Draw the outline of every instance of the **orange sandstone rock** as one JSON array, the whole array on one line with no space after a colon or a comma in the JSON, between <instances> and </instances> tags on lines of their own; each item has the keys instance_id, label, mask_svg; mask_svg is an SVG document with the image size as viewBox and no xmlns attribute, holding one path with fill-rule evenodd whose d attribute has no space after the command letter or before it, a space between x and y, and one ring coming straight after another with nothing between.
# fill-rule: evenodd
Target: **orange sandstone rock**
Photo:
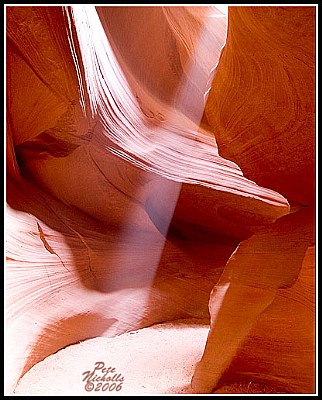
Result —
<instances>
[{"instance_id":1,"label":"orange sandstone rock","mask_svg":"<svg viewBox=\"0 0 322 400\"><path fill-rule=\"evenodd\" d=\"M276 346L288 338L300 348L307 345L304 357L308 372L299 378L299 357L281 358L284 371L281 379L298 392L313 391L312 376L314 287L308 285L303 295L311 310L301 307L301 317L310 319L310 326L287 335L269 311L284 296L279 313L285 313L291 322L296 303L297 277L304 274L302 264L310 256L314 238L311 208L289 214L290 204L312 205L314 194L314 124L314 82L313 7L233 7L230 11L227 43L217 66L221 49L225 42L226 17L213 7L8 7L7 13L7 226L6 230L7 388L11 393L19 379L35 364L66 346L89 338L113 336L161 322L187 318L211 319L211 330L203 358L197 367L193 382L196 392L211 392L219 380L242 372L256 374L258 370L274 379L279 375ZM274 351L260 354L257 371L255 361L250 363L244 353L258 354L257 331L265 338L274 338ZM294 28L305 19L302 35ZM263 328L268 324L274 328L268 336ZM204 117L203 110L210 86L211 90ZM226 355L222 360L214 355L219 351ZM217 323L224 334L216 334Z\"/></svg>"}]
</instances>

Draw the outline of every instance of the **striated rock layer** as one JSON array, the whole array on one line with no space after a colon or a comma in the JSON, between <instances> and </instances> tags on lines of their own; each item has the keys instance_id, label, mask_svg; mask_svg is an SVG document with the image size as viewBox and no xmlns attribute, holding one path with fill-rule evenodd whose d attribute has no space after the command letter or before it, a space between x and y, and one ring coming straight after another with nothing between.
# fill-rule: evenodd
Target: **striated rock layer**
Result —
<instances>
[{"instance_id":1,"label":"striated rock layer","mask_svg":"<svg viewBox=\"0 0 322 400\"><path fill-rule=\"evenodd\" d=\"M227 42L220 59L220 65L214 78L206 107L207 118L215 134L221 155L237 163L248 178L263 186L273 189L286 196L289 201L308 206L313 206L315 198L315 21L315 7L230 7Z\"/></svg>"},{"instance_id":2,"label":"striated rock layer","mask_svg":"<svg viewBox=\"0 0 322 400\"><path fill-rule=\"evenodd\" d=\"M227 41L218 65L206 107L206 116L218 142L220 154L238 163L247 177L284 195L294 207L295 213L282 217L271 226L241 243L226 265L224 273L210 298L211 328L204 354L197 368L192 383L194 390L207 392L217 385L223 373L229 366L237 349L245 339L260 314L273 303L279 289L292 286L297 280L307 251L314 244L315 160L315 8L310 7L230 7ZM297 391L314 392L314 308L311 296L305 320L309 326L297 357L289 357L290 366L284 366L291 376L295 368L302 363L300 355L308 349L303 358L310 371L305 385L301 377L295 378L303 385L301 389L289 376L289 384L297 386ZM282 368L273 372L285 380ZM243 299L240 307L233 309L239 298ZM291 305L287 314L292 318ZM307 282L309 293L313 286ZM292 336L291 331L284 335Z\"/></svg>"},{"instance_id":3,"label":"striated rock layer","mask_svg":"<svg viewBox=\"0 0 322 400\"><path fill-rule=\"evenodd\" d=\"M249 377L294 393L314 392L314 171L314 7L229 7L228 35L226 39L227 16L215 7L87 7L10 6L6 8L7 101L6 274L6 382L8 393L13 392L19 380L36 364L69 345L91 338L105 337L112 342L115 336L162 322L190 318L210 323L209 335L200 354L201 358L189 376L192 382L171 390L180 393L211 393L219 390Z\"/></svg>"}]
</instances>

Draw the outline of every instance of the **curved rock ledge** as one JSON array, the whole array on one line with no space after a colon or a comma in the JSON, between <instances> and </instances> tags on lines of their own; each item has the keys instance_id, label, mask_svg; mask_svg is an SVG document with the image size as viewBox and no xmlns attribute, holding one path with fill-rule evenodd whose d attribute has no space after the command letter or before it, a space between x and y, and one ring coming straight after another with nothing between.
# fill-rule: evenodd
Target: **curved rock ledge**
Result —
<instances>
[{"instance_id":1,"label":"curved rock ledge","mask_svg":"<svg viewBox=\"0 0 322 400\"><path fill-rule=\"evenodd\" d=\"M6 6L7 99L6 160L6 386L9 394L37 367L71 344L88 345L87 339L113 342L119 336L157 324L170 320L176 332L176 320L193 318L195 322L188 329L198 340L198 355L183 384L178 381L162 387L155 383L159 373L157 368L147 390L152 393L218 393L229 389L235 394L237 382L256 381L262 390L314 393L314 238L314 75L314 7L229 7L227 36L227 16L215 7L97 7L81 6ZM200 321L210 326L208 338L200 330ZM171 361L176 352L160 348ZM174 333L172 349L183 339ZM27 392L39 390L31 384ZM170 327L166 334L171 345Z\"/></svg>"}]
</instances>

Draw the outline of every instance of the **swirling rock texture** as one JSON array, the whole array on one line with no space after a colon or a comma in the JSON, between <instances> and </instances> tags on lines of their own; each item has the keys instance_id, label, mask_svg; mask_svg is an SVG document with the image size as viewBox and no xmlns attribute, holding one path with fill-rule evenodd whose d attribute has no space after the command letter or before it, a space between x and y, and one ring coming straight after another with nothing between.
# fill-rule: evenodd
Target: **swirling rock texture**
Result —
<instances>
[{"instance_id":1,"label":"swirling rock texture","mask_svg":"<svg viewBox=\"0 0 322 400\"><path fill-rule=\"evenodd\" d=\"M148 349L146 363L151 362L149 393L248 393L251 381L259 393L315 393L315 265L314 260L315 190L315 8L311 6L281 7L229 7L228 16L216 7L177 7L11 6L6 8L7 51L6 212L6 391L28 392L27 372L36 368L39 377L43 360L73 343L71 352L61 353L81 362L89 338L111 346L132 349L126 332L143 331L138 337ZM185 380L172 373L177 382L152 386L165 364L150 361L159 355L168 360L165 368L180 368L181 359L195 360L193 366L183 366ZM155 329L147 327L171 320L164 330L168 345L162 348L162 334L153 354ZM174 349L190 336L198 345L185 348L178 360ZM177 329L179 322L186 321L186 329Z\"/></svg>"}]
</instances>

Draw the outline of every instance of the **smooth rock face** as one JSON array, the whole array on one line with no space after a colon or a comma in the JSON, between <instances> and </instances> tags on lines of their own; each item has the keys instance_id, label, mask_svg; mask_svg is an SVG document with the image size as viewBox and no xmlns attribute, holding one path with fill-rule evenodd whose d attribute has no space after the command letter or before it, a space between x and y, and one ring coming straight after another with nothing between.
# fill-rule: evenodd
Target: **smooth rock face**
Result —
<instances>
[{"instance_id":1,"label":"smooth rock face","mask_svg":"<svg viewBox=\"0 0 322 400\"><path fill-rule=\"evenodd\" d=\"M215 135L222 156L234 161L240 166L246 177L261 185L275 190L287 197L289 201L304 205L313 205L315 200L314 176L315 172L315 7L230 7L227 41L220 60L220 65L214 78L206 107L207 118Z\"/></svg>"},{"instance_id":2,"label":"smooth rock face","mask_svg":"<svg viewBox=\"0 0 322 400\"><path fill-rule=\"evenodd\" d=\"M64 363L83 361L91 343L109 343L118 358L118 335L138 332L138 345L147 348L146 364L138 364L142 370L153 364L142 393L244 393L251 390L263 393L314 393L315 311L314 207L315 195L315 7L229 7L228 17L215 7L96 7L87 5L74 7L10 6L6 8L7 39L6 54L7 87L6 176L6 391L31 394L44 393L46 387L34 378L27 381L36 367L38 376L45 376L47 368L60 368L53 354L64 348ZM156 340L164 358L173 366L166 370L171 379L163 376L153 360L153 347ZM140 329L171 320L164 330ZM188 336L197 340L178 353ZM192 318L184 329L176 320ZM137 390L134 373L129 391ZM194 360L186 371L186 357ZM160 332L165 333L166 343L162 344ZM137 347L133 343L132 354L136 358ZM180 365L188 374L179 375Z\"/></svg>"}]
</instances>

